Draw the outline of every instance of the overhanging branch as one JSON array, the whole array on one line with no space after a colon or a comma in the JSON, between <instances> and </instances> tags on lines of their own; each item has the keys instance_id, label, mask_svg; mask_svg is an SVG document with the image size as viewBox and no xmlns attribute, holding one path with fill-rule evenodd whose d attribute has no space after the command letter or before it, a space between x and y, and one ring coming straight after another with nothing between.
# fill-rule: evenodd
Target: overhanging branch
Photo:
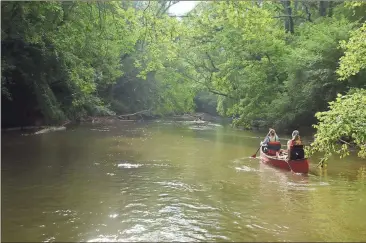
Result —
<instances>
[{"instance_id":1,"label":"overhanging branch","mask_svg":"<svg viewBox=\"0 0 366 243\"><path fill-rule=\"evenodd\" d=\"M219 70L214 64L213 60L207 51L206 54L210 61L213 68L214 68L213 72L218 72Z\"/></svg>"},{"instance_id":2,"label":"overhanging branch","mask_svg":"<svg viewBox=\"0 0 366 243\"><path fill-rule=\"evenodd\" d=\"M121 115L118 116L118 118L126 117L136 115L147 112L150 112L151 111L151 107L150 109L144 110L129 114Z\"/></svg>"},{"instance_id":3,"label":"overhanging branch","mask_svg":"<svg viewBox=\"0 0 366 243\"><path fill-rule=\"evenodd\" d=\"M226 93L224 93L220 91L218 91L210 87L209 87L208 83L197 80L197 79L190 76L183 72L178 72L183 76L184 76L189 79L201 84L206 87L208 91L214 94L222 96L233 99L235 99L235 98ZM211 82L213 73L210 73L210 76L209 81Z\"/></svg>"}]
</instances>

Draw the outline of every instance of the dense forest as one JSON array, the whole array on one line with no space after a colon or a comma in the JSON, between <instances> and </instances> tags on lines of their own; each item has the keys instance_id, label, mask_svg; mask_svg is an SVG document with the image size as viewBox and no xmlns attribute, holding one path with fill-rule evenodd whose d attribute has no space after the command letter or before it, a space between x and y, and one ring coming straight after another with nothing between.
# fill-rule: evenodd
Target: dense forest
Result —
<instances>
[{"instance_id":1,"label":"dense forest","mask_svg":"<svg viewBox=\"0 0 366 243\"><path fill-rule=\"evenodd\" d=\"M2 25L1 34L1 47L2 127L20 126L38 124L60 124L67 120L76 120L82 117L124 114L144 110L158 116L184 113L200 110L233 118L234 125L285 128L291 129L316 124L317 132L313 151L348 153L348 146L353 145L360 147L360 157L366 157L366 3L343 1L215 1L199 2L193 10L183 16L171 16L168 9L179 1L48 2L1 2ZM344 143L338 147L334 147L341 137Z\"/></svg>"}]
</instances>

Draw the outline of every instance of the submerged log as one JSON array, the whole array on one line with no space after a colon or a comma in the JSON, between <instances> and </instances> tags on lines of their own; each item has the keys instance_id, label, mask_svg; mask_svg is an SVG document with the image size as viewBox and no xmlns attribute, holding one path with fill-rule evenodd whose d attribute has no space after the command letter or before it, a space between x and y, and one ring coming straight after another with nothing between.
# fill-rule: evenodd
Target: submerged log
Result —
<instances>
[{"instance_id":1,"label":"submerged log","mask_svg":"<svg viewBox=\"0 0 366 243\"><path fill-rule=\"evenodd\" d=\"M66 130L66 127L62 126L60 127L51 127L45 128L34 133L35 135L40 134L49 133L47 132L61 131Z\"/></svg>"},{"instance_id":2,"label":"submerged log","mask_svg":"<svg viewBox=\"0 0 366 243\"><path fill-rule=\"evenodd\" d=\"M45 126L24 126L20 127L16 127L6 128L2 128L1 131L15 131L30 130L45 128L47 127Z\"/></svg>"}]
</instances>

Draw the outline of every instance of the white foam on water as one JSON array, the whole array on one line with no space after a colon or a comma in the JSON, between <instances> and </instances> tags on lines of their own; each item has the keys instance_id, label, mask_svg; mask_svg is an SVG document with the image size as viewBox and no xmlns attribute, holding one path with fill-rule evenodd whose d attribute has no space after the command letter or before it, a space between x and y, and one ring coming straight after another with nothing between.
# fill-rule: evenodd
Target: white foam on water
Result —
<instances>
[{"instance_id":1,"label":"white foam on water","mask_svg":"<svg viewBox=\"0 0 366 243\"><path fill-rule=\"evenodd\" d=\"M163 167L168 167L171 165L165 164L151 164L152 166Z\"/></svg>"},{"instance_id":2,"label":"white foam on water","mask_svg":"<svg viewBox=\"0 0 366 243\"><path fill-rule=\"evenodd\" d=\"M240 167L236 167L234 168L238 171L252 172L259 171L255 169L247 166L242 166Z\"/></svg>"},{"instance_id":3,"label":"white foam on water","mask_svg":"<svg viewBox=\"0 0 366 243\"><path fill-rule=\"evenodd\" d=\"M117 236L113 235L109 235L103 236L105 235L100 235L99 237L86 241L89 242L120 242L117 238Z\"/></svg>"},{"instance_id":4,"label":"white foam on water","mask_svg":"<svg viewBox=\"0 0 366 243\"><path fill-rule=\"evenodd\" d=\"M108 129L89 129L93 131L106 132L111 131Z\"/></svg>"},{"instance_id":5,"label":"white foam on water","mask_svg":"<svg viewBox=\"0 0 366 243\"><path fill-rule=\"evenodd\" d=\"M109 218L115 218L119 216L118 214L114 213L115 214L111 214L110 213Z\"/></svg>"},{"instance_id":6,"label":"white foam on water","mask_svg":"<svg viewBox=\"0 0 366 243\"><path fill-rule=\"evenodd\" d=\"M134 164L126 163L122 163L117 165L119 166L117 167L122 168L137 168L142 166L142 164Z\"/></svg>"}]
</instances>

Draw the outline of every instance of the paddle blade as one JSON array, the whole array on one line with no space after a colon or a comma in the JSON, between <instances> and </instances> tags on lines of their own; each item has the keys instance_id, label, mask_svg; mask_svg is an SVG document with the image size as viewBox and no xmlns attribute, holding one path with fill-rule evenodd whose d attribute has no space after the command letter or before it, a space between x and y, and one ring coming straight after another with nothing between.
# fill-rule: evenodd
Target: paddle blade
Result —
<instances>
[{"instance_id":1,"label":"paddle blade","mask_svg":"<svg viewBox=\"0 0 366 243\"><path fill-rule=\"evenodd\" d=\"M252 158L256 158L256 156L260 148L260 146L254 155L253 153L252 157L251 155Z\"/></svg>"}]
</instances>

